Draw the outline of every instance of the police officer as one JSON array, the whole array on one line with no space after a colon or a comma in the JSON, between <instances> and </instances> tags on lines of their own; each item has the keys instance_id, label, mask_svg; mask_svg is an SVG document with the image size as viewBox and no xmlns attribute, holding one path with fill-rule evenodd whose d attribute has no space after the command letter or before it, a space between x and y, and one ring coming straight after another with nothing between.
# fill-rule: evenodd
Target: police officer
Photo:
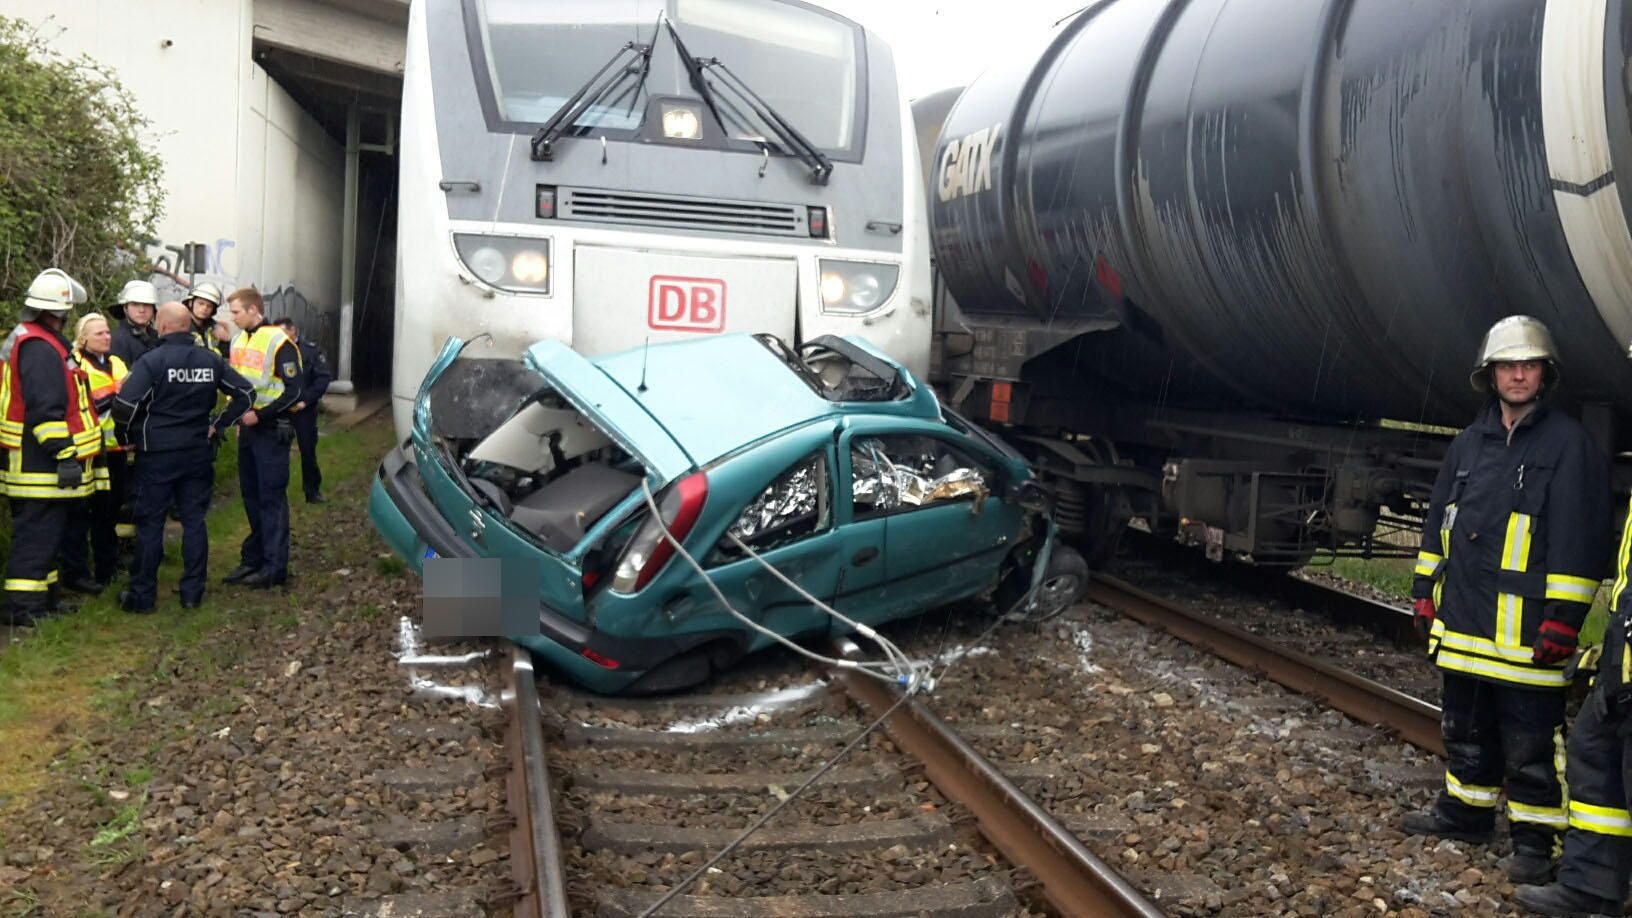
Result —
<instances>
[{"instance_id":1,"label":"police officer","mask_svg":"<svg viewBox=\"0 0 1632 918\"><path fill-rule=\"evenodd\" d=\"M317 459L318 431L318 406L332 379L324 354L315 342L301 340L298 327L291 318L280 318L276 323L298 347L302 361L301 397L291 408L291 416L301 456L303 488L306 502L312 504L325 502L321 492L321 472Z\"/></svg>"},{"instance_id":2,"label":"police officer","mask_svg":"<svg viewBox=\"0 0 1632 918\"><path fill-rule=\"evenodd\" d=\"M118 296L118 302L109 311L121 323L112 333L111 353L116 356L129 368L140 356L158 346L158 336L152 326L157 302L156 288L150 281L134 280L124 285Z\"/></svg>"},{"instance_id":3,"label":"police officer","mask_svg":"<svg viewBox=\"0 0 1632 918\"><path fill-rule=\"evenodd\" d=\"M222 292L217 284L206 282L194 285L184 303L190 312L192 336L196 344L225 352L221 345L231 338L218 332L215 316L222 301Z\"/></svg>"},{"instance_id":4,"label":"police officer","mask_svg":"<svg viewBox=\"0 0 1632 918\"><path fill-rule=\"evenodd\" d=\"M255 389L254 409L244 414L240 424L238 462L241 493L251 530L241 549L241 563L223 581L263 589L284 584L288 575L289 545L289 517L286 491L289 479L289 448L295 437L287 412L301 397L301 361L297 346L277 326L265 323L263 297L254 287L235 290L227 299L232 322L239 330L231 340L229 364L251 382Z\"/></svg>"},{"instance_id":5,"label":"police officer","mask_svg":"<svg viewBox=\"0 0 1632 918\"><path fill-rule=\"evenodd\" d=\"M1442 732L1447 753L1445 787L1431 810L1406 816L1403 830L1481 843L1491 840L1498 797L1505 787L1514 853L1500 863L1515 883L1545 882L1567 823L1558 767L1564 752L1565 669L1600 580L1607 547L1607 462L1582 426L1543 399L1559 379L1557 352L1546 326L1529 316L1512 316L1495 323L1487 333L1470 382L1493 399L1476 421L1453 440L1435 483L1414 578L1415 620L1443 677Z\"/></svg>"},{"instance_id":6,"label":"police officer","mask_svg":"<svg viewBox=\"0 0 1632 918\"><path fill-rule=\"evenodd\" d=\"M55 595L58 573L53 566L63 539L70 503L89 496L93 488L92 460L102 448L103 434L92 404L85 374L76 365L62 330L73 305L85 302L85 290L61 269L43 270L30 284L20 315L22 322L0 345L0 447L6 454L4 481L10 504L13 536L4 581L6 604L2 619L9 625L27 625L60 608Z\"/></svg>"},{"instance_id":7,"label":"police officer","mask_svg":"<svg viewBox=\"0 0 1632 918\"><path fill-rule=\"evenodd\" d=\"M131 370L114 401L114 416L122 437L140 453L134 470L139 485L136 511L137 549L128 588L119 595L119 606L127 612L148 613L156 606L157 570L163 555L163 530L168 506L177 505L183 528L183 570L179 587L182 608L196 608L202 601L206 585L208 550L205 516L213 483L213 440L251 408L254 388L213 349L196 347L189 310L177 301L161 306L157 321L162 346L141 358ZM219 392L229 395L229 403L212 418Z\"/></svg>"}]
</instances>

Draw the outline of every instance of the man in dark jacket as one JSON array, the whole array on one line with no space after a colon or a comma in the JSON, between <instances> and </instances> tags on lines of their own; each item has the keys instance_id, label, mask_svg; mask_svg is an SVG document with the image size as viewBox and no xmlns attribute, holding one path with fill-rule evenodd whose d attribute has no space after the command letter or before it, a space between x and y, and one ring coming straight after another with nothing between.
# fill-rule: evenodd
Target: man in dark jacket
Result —
<instances>
[{"instance_id":1,"label":"man in dark jacket","mask_svg":"<svg viewBox=\"0 0 1632 918\"><path fill-rule=\"evenodd\" d=\"M119 301L110 311L119 322L119 326L112 333L111 353L119 358L129 368L144 354L158 346L158 336L153 327L157 298L156 289L152 283L144 280L133 280L124 285L119 295Z\"/></svg>"},{"instance_id":2,"label":"man in dark jacket","mask_svg":"<svg viewBox=\"0 0 1632 918\"><path fill-rule=\"evenodd\" d=\"M1546 881L1568 820L1558 770L1563 757L1567 662L1577 647L1577 635L1600 583L1608 547L1607 458L1579 423L1541 400L1558 378L1557 352L1546 326L1529 316L1511 316L1495 324L1487 334L1471 382L1495 397L1480 418L1451 443L1434 488L1413 584L1416 622L1443 677L1442 729L1447 755L1445 787L1431 811L1407 815L1403 830L1482 843L1492 838L1496 805L1504 787L1514 852L1501 865L1516 883Z\"/></svg>"},{"instance_id":3,"label":"man in dark jacket","mask_svg":"<svg viewBox=\"0 0 1632 918\"><path fill-rule=\"evenodd\" d=\"M120 608L135 613L152 612L156 604L157 570L163 555L163 531L167 509L174 501L183 526L183 573L179 584L182 608L196 608L202 601L206 583L208 548L205 516L213 483L214 440L249 410L255 393L251 383L230 367L215 349L195 345L189 311L177 301L159 309L160 347L141 358L130 371L113 403L114 418L123 440L136 448L137 505L136 509L137 549L127 590L119 595ZM218 392L230 396L227 406L214 415Z\"/></svg>"},{"instance_id":4,"label":"man in dark jacket","mask_svg":"<svg viewBox=\"0 0 1632 918\"><path fill-rule=\"evenodd\" d=\"M1632 825L1626 767L1632 764L1632 656L1627 650L1632 632L1632 594L1627 589L1632 570L1632 510L1630 506L1621 540L1616 577L1611 600L1611 619L1605 632L1599 671L1574 723L1568 745L1569 829L1565 841L1556 884L1519 886L1514 898L1529 910L1546 916L1619 915L1632 873Z\"/></svg>"},{"instance_id":5,"label":"man in dark jacket","mask_svg":"<svg viewBox=\"0 0 1632 918\"><path fill-rule=\"evenodd\" d=\"M282 318L275 323L284 330L291 341L295 342L301 355L303 371L300 398L290 410L301 458L303 489L307 503L323 503L324 499L321 494L321 473L317 459L318 429L318 410L321 399L332 380L332 376L323 353L315 342L300 340L298 327L292 319Z\"/></svg>"}]
</instances>

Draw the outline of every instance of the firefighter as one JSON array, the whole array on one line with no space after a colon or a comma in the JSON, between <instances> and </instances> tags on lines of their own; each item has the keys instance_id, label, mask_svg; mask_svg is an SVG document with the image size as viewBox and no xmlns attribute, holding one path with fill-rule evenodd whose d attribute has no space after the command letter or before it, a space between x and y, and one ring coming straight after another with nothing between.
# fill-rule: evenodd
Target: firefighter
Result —
<instances>
[{"instance_id":1,"label":"firefighter","mask_svg":"<svg viewBox=\"0 0 1632 918\"><path fill-rule=\"evenodd\" d=\"M1632 570L1632 510L1630 506L1618 553L1618 572L1611 595L1611 618L1605 632L1597 678L1574 723L1568 743L1569 830L1566 836L1556 884L1519 886L1514 897L1529 910L1549 916L1621 915L1622 899L1632 877L1632 822L1624 767L1632 761L1632 655L1627 652L1632 631L1632 598L1627 589Z\"/></svg>"},{"instance_id":2,"label":"firefighter","mask_svg":"<svg viewBox=\"0 0 1632 918\"><path fill-rule=\"evenodd\" d=\"M86 374L92 402L103 429L103 451L93 462L94 490L88 501L73 502L61 551L60 577L63 588L86 594L97 595L115 577L121 525L118 518L127 489L125 453L115 438L111 407L128 369L118 356L110 353L111 335L106 318L95 312L83 316L76 326L74 357ZM125 536L134 536L133 526ZM87 555L87 538L91 549Z\"/></svg>"},{"instance_id":3,"label":"firefighter","mask_svg":"<svg viewBox=\"0 0 1632 918\"><path fill-rule=\"evenodd\" d=\"M86 376L76 364L62 330L74 305L85 302L85 289L61 269L43 270L29 286L20 315L21 322L0 347L0 446L5 452L5 490L10 502L13 535L6 567L4 622L24 626L63 608L56 599L57 570L53 567L64 536L70 503L89 496L93 488L92 459L102 450L103 432L93 409Z\"/></svg>"},{"instance_id":4,"label":"firefighter","mask_svg":"<svg viewBox=\"0 0 1632 918\"><path fill-rule=\"evenodd\" d=\"M195 285L189 293L184 305L188 308L191 318L193 339L196 344L221 350L221 343L230 339L230 335L224 337L221 324L216 321L215 316L222 301L222 292L217 284L206 282Z\"/></svg>"},{"instance_id":5,"label":"firefighter","mask_svg":"<svg viewBox=\"0 0 1632 918\"><path fill-rule=\"evenodd\" d=\"M255 389L254 406L240 420L238 464L241 493L251 530L241 547L241 563L223 581L258 588L281 586L287 581L289 553L289 512L286 491L289 482L290 446L296 437L287 411L300 400L302 368L298 348L279 327L265 322L263 297L254 287L236 290L227 298L231 319L238 331L231 340L229 364L251 382Z\"/></svg>"},{"instance_id":6,"label":"firefighter","mask_svg":"<svg viewBox=\"0 0 1632 918\"><path fill-rule=\"evenodd\" d=\"M111 352L129 368L141 355L158 346L158 336L152 327L157 301L157 290L150 281L134 280L125 284L118 296L118 301L109 311L120 323L112 334Z\"/></svg>"},{"instance_id":7,"label":"firefighter","mask_svg":"<svg viewBox=\"0 0 1632 918\"><path fill-rule=\"evenodd\" d=\"M250 383L231 369L213 348L197 348L191 314L180 302L170 302L159 309L158 321L162 345L134 365L112 407L124 439L138 451L137 555L131 569L129 588L119 595L119 606L129 613L153 612L157 599L157 570L163 555L163 531L167 508L175 503L183 526L183 572L178 586L182 608L195 608L203 602L207 573L208 539L205 518L214 479L214 441L249 409L255 393ZM230 397L226 407L215 414L218 392Z\"/></svg>"},{"instance_id":8,"label":"firefighter","mask_svg":"<svg viewBox=\"0 0 1632 918\"><path fill-rule=\"evenodd\" d=\"M1475 422L1457 436L1447 452L1434 487L1413 583L1415 622L1443 679L1442 732L1447 753L1445 786L1432 809L1404 817L1404 831L1483 843L1492 839L1497 802L1505 787L1513 852L1500 865L1516 883L1545 882L1557 854L1567 820L1559 773L1563 766L1566 666L1600 581L1607 550L1607 462L1581 424L1548 404L1546 397L1560 378L1557 353L1548 329L1534 317L1510 315L1489 328L1470 382L1492 398Z\"/></svg>"}]
</instances>

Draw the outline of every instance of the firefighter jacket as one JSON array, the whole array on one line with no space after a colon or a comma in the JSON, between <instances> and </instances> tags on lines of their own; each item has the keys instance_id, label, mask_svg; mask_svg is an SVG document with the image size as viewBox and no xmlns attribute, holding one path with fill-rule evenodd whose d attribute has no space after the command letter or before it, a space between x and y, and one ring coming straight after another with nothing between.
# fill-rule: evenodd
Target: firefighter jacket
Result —
<instances>
[{"instance_id":1,"label":"firefighter jacket","mask_svg":"<svg viewBox=\"0 0 1632 918\"><path fill-rule=\"evenodd\" d=\"M1413 598L1433 597L1438 611L1428 646L1438 667L1488 680L1525 687L1563 689L1565 664L1543 665L1532 662L1533 647L1541 622L1548 617L1579 630L1602 578L1609 532L1607 462L1579 422L1541 403L1510 432L1502 424L1499 405L1493 402L1477 421L1456 437L1446 455L1435 484L1414 576Z\"/></svg>"},{"instance_id":2,"label":"firefighter jacket","mask_svg":"<svg viewBox=\"0 0 1632 918\"><path fill-rule=\"evenodd\" d=\"M127 367L131 367L144 354L158 346L159 337L151 324L137 328L125 319L112 331L110 352L121 359Z\"/></svg>"},{"instance_id":3,"label":"firefighter jacket","mask_svg":"<svg viewBox=\"0 0 1632 918\"><path fill-rule=\"evenodd\" d=\"M111 353L99 357L82 349L76 349L75 357L86 374L92 403L100 421L103 433L103 446L105 453L126 449L117 442L111 410L114 398L128 372L127 366L118 356Z\"/></svg>"},{"instance_id":4,"label":"firefighter jacket","mask_svg":"<svg viewBox=\"0 0 1632 918\"><path fill-rule=\"evenodd\" d=\"M160 347L137 362L125 380L113 405L115 419L125 441L144 454L201 447L209 445L209 430L213 427L218 433L234 423L249 409L255 394L251 383L232 369L214 349L197 347L190 332L178 332L164 336ZM230 397L226 406L212 417L220 392Z\"/></svg>"},{"instance_id":5,"label":"firefighter jacket","mask_svg":"<svg viewBox=\"0 0 1632 918\"><path fill-rule=\"evenodd\" d=\"M229 360L231 367L249 381L255 388L254 410L270 420L281 414L299 400L301 391L300 379L302 372L300 354L296 345L278 326L263 323L248 331L240 330L231 341Z\"/></svg>"},{"instance_id":6,"label":"firefighter jacket","mask_svg":"<svg viewBox=\"0 0 1632 918\"><path fill-rule=\"evenodd\" d=\"M1595 684L1601 684L1607 697L1623 704L1632 700L1632 654L1628 654L1628 646L1632 641L1632 589L1628 586L1632 577L1632 504L1629 504L1627 519L1619 540L1613 586L1611 590L1610 619L1605 631Z\"/></svg>"},{"instance_id":7,"label":"firefighter jacket","mask_svg":"<svg viewBox=\"0 0 1632 918\"><path fill-rule=\"evenodd\" d=\"M7 496L22 499L66 499L88 496L94 488L95 477L90 462L102 449L102 430L91 402L87 378L72 356L69 344L59 333L37 322L24 322L0 346L0 448L5 450L4 486ZM68 459L82 464L81 484L70 487L59 487L58 465Z\"/></svg>"}]
</instances>

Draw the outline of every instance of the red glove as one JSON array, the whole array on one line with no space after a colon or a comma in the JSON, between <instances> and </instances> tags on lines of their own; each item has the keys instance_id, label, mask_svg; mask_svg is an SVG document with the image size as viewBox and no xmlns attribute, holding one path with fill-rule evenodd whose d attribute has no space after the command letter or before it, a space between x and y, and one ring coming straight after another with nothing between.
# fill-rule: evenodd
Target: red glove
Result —
<instances>
[{"instance_id":1,"label":"red glove","mask_svg":"<svg viewBox=\"0 0 1632 918\"><path fill-rule=\"evenodd\" d=\"M1431 598L1421 598L1414 601L1414 614L1413 623L1418 634L1425 642L1429 639L1432 627L1436 618L1436 608Z\"/></svg>"},{"instance_id":2,"label":"red glove","mask_svg":"<svg viewBox=\"0 0 1632 918\"><path fill-rule=\"evenodd\" d=\"M1556 664L1567 660L1574 652L1577 646L1577 630L1554 619L1545 619L1538 630L1538 637L1534 647L1533 661L1538 664Z\"/></svg>"}]
</instances>

